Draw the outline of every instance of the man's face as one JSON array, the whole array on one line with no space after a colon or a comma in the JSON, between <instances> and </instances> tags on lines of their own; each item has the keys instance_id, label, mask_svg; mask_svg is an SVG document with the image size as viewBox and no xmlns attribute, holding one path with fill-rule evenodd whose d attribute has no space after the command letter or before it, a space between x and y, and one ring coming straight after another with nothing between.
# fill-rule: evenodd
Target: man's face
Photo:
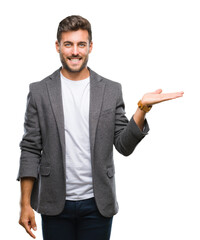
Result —
<instances>
[{"instance_id":1,"label":"man's face","mask_svg":"<svg viewBox=\"0 0 200 240\"><path fill-rule=\"evenodd\" d=\"M92 43L93 42L89 43L88 35L88 31L79 29L80 30L74 31L64 32L62 33L60 42L56 41L56 48L57 52L59 52L61 61L64 69L70 72L74 72L75 73L79 72L86 67L88 60L89 53L92 51Z\"/></svg>"}]
</instances>

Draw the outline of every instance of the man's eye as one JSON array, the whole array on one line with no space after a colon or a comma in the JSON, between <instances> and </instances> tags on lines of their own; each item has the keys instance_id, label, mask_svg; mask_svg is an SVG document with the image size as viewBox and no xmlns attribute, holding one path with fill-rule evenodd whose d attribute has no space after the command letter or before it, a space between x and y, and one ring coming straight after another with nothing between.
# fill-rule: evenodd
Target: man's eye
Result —
<instances>
[{"instance_id":1,"label":"man's eye","mask_svg":"<svg viewBox=\"0 0 200 240\"><path fill-rule=\"evenodd\" d=\"M66 43L65 45L66 47L70 47L72 45L70 43Z\"/></svg>"},{"instance_id":2,"label":"man's eye","mask_svg":"<svg viewBox=\"0 0 200 240\"><path fill-rule=\"evenodd\" d=\"M79 44L80 47L84 47L85 45L86 44L81 44L83 43Z\"/></svg>"}]
</instances>

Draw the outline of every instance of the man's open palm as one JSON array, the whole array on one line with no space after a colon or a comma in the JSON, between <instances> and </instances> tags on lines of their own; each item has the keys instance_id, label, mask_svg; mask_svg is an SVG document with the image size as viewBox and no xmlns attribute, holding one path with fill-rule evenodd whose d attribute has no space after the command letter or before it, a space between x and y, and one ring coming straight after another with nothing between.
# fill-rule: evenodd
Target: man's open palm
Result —
<instances>
[{"instance_id":1,"label":"man's open palm","mask_svg":"<svg viewBox=\"0 0 200 240\"><path fill-rule=\"evenodd\" d=\"M142 100L142 104L145 105L151 106L152 105L165 101L170 100L181 97L183 96L184 92L167 93L162 93L162 91L163 90L159 89L154 92L148 93L143 96Z\"/></svg>"}]
</instances>

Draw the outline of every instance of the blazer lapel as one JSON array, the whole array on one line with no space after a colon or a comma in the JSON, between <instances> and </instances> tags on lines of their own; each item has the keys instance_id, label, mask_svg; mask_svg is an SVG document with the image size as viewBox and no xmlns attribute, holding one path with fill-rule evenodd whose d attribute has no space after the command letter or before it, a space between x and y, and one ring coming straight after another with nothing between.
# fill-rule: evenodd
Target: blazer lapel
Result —
<instances>
[{"instance_id":1,"label":"blazer lapel","mask_svg":"<svg viewBox=\"0 0 200 240\"><path fill-rule=\"evenodd\" d=\"M60 142L62 147L63 159L64 167L65 165L65 137L64 120L64 116L62 98L61 83L60 76L60 72L61 68L56 71L50 76L51 80L47 81L46 82L50 100L54 114L56 121L60 138Z\"/></svg>"},{"instance_id":2,"label":"blazer lapel","mask_svg":"<svg viewBox=\"0 0 200 240\"><path fill-rule=\"evenodd\" d=\"M105 84L102 80L102 77L100 76L89 68L88 68L90 72L90 100L89 119L89 129L91 153L92 154L91 156L93 160L93 154L95 139L97 125L103 99Z\"/></svg>"}]
</instances>

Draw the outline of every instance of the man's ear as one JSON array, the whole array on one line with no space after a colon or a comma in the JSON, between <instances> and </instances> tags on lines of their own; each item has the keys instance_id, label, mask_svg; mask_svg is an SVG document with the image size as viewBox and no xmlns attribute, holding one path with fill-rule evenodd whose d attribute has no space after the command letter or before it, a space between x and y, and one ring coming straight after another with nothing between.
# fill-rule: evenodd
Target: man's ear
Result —
<instances>
[{"instance_id":1,"label":"man's ear","mask_svg":"<svg viewBox=\"0 0 200 240\"><path fill-rule=\"evenodd\" d=\"M58 40L56 40L55 44L56 50L59 54L60 51L60 46Z\"/></svg>"}]
</instances>

